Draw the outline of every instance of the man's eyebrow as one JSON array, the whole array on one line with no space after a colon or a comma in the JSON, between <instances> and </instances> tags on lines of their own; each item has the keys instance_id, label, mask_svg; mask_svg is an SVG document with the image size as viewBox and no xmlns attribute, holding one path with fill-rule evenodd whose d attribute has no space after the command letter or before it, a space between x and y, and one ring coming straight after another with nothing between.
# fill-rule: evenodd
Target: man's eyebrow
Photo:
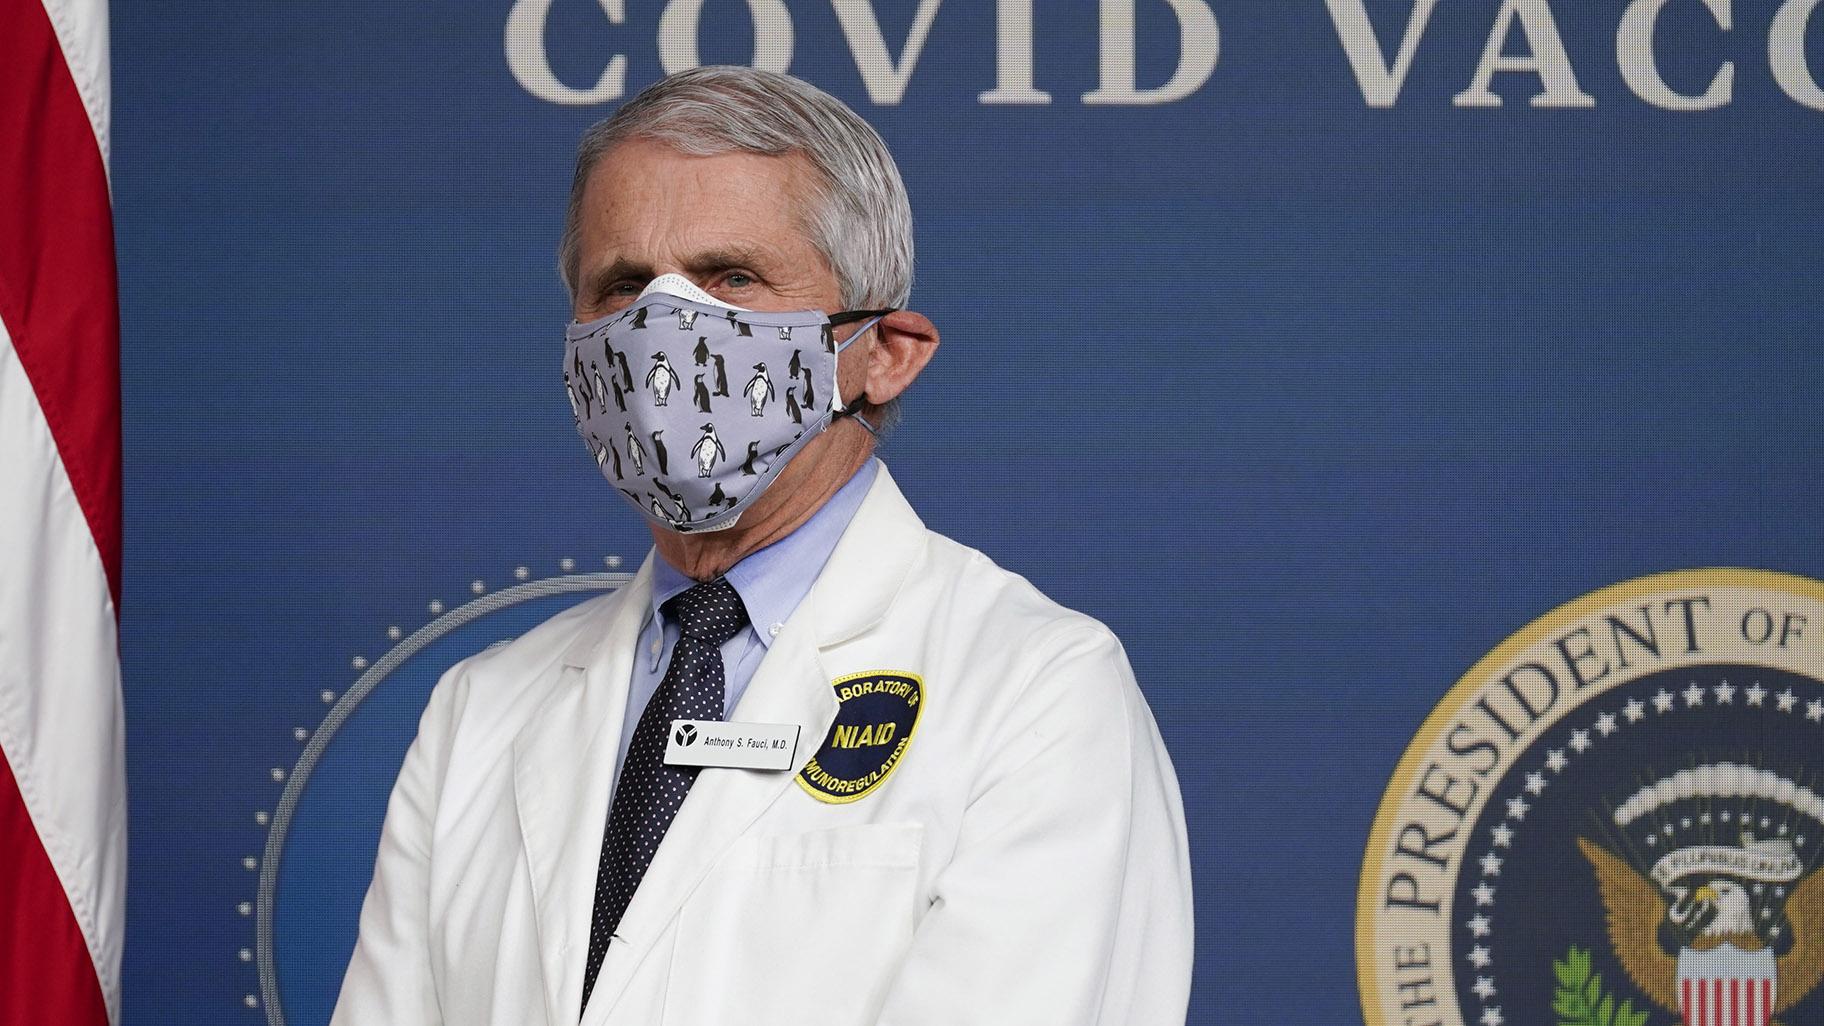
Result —
<instances>
[{"instance_id":1,"label":"man's eyebrow","mask_svg":"<svg viewBox=\"0 0 1824 1026\"><path fill-rule=\"evenodd\" d=\"M598 294L614 282L624 279L646 280L653 276L650 266L638 264L623 257L617 258L613 264L590 273L585 284L584 294Z\"/></svg>"},{"instance_id":2,"label":"man's eyebrow","mask_svg":"<svg viewBox=\"0 0 1824 1026\"><path fill-rule=\"evenodd\" d=\"M683 264L690 273L702 275L735 268L746 268L760 272L763 267L770 266L770 262L760 250L739 246L728 246L692 254Z\"/></svg>"},{"instance_id":3,"label":"man's eyebrow","mask_svg":"<svg viewBox=\"0 0 1824 1026\"><path fill-rule=\"evenodd\" d=\"M703 276L735 268L746 268L764 276L772 263L761 250L737 245L732 245L702 251L687 258L683 264L684 269L694 275ZM623 280L648 281L654 276L651 266L618 256L612 264L592 272L587 276L583 290L585 294L598 295L615 282Z\"/></svg>"}]
</instances>

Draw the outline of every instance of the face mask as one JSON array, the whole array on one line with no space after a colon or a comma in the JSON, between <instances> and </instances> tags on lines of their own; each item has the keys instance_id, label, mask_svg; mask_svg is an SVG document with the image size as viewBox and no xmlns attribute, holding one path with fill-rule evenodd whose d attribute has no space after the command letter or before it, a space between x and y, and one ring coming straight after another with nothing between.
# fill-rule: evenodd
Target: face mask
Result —
<instances>
[{"instance_id":1,"label":"face mask","mask_svg":"<svg viewBox=\"0 0 1824 1026\"><path fill-rule=\"evenodd\" d=\"M791 458L838 417L855 415L841 404L836 385L837 355L890 310L869 310L827 315L820 311L759 312L722 304L677 274L656 277L631 306L607 317L567 327L564 379L577 427L605 478L650 521L684 533L729 529ZM868 321L839 346L834 339L835 326L863 319Z\"/></svg>"}]
</instances>

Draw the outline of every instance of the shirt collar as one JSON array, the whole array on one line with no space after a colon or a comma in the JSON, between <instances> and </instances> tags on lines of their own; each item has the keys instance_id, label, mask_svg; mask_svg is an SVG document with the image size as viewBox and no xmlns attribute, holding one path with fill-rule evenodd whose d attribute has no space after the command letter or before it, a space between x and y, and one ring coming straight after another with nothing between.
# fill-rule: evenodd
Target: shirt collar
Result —
<instances>
[{"instance_id":1,"label":"shirt collar","mask_svg":"<svg viewBox=\"0 0 1824 1026\"><path fill-rule=\"evenodd\" d=\"M867 494L880 466L877 459L870 459L803 524L783 538L745 557L724 574L740 597L762 645L770 648L775 626L782 625L806 596ZM697 583L660 557L654 560L652 597L649 617L659 620L663 603Z\"/></svg>"}]
</instances>

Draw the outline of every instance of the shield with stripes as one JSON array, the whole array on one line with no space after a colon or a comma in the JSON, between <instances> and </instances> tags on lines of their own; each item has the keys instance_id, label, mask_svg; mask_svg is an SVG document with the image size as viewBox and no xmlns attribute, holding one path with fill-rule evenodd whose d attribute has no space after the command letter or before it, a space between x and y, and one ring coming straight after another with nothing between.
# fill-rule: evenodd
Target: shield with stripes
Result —
<instances>
[{"instance_id":1,"label":"shield with stripes","mask_svg":"<svg viewBox=\"0 0 1824 1026\"><path fill-rule=\"evenodd\" d=\"M1777 993L1777 967L1774 952L1766 947L1746 952L1726 942L1705 951L1687 948L1680 952L1677 965L1677 979L1684 1026L1768 1026Z\"/></svg>"}]
</instances>

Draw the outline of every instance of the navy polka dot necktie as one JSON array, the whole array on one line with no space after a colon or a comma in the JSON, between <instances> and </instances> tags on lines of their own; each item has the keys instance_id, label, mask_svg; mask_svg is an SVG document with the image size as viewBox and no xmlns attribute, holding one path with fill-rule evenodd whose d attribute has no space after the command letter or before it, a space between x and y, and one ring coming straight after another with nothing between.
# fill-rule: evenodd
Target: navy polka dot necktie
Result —
<instances>
[{"instance_id":1,"label":"navy polka dot necktie","mask_svg":"<svg viewBox=\"0 0 1824 1026\"><path fill-rule=\"evenodd\" d=\"M666 832L696 777L697 767L664 765L663 756L673 719L722 720L725 697L725 675L720 646L747 626L750 618L733 586L723 577L694 586L664 603L660 611L681 629L663 680L641 713L615 790L605 832L597 878L582 1000L584 1009L602 964L607 946Z\"/></svg>"}]
</instances>

